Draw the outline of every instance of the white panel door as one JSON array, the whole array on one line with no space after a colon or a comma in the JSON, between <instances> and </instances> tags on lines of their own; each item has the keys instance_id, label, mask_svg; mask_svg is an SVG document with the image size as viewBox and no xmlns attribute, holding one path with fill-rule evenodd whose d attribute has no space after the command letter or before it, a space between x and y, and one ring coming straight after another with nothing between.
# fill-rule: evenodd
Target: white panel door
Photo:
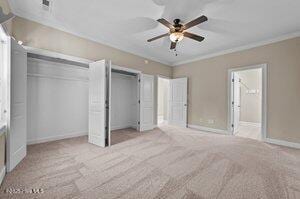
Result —
<instances>
[{"instance_id":1,"label":"white panel door","mask_svg":"<svg viewBox=\"0 0 300 199\"><path fill-rule=\"evenodd\" d=\"M8 171L12 171L19 162L26 156L27 150L26 136L27 133L26 116L27 81L27 55L23 47L18 44L15 40L11 39L10 44L10 67L8 75L10 76L8 86L9 84L8 95L8 136L7 143L8 147L7 154L7 167Z\"/></svg>"},{"instance_id":2,"label":"white panel door","mask_svg":"<svg viewBox=\"0 0 300 199\"><path fill-rule=\"evenodd\" d=\"M240 78L238 74L234 73L233 74L233 108L233 117L234 115L233 133L236 134L239 130L240 112Z\"/></svg>"},{"instance_id":3,"label":"white panel door","mask_svg":"<svg viewBox=\"0 0 300 199\"><path fill-rule=\"evenodd\" d=\"M110 80L110 61L101 60L90 64L89 67L89 126L88 139L90 143L103 147L109 145L110 138L109 127L109 112L109 104L110 88L109 84Z\"/></svg>"},{"instance_id":4,"label":"white panel door","mask_svg":"<svg viewBox=\"0 0 300 199\"><path fill-rule=\"evenodd\" d=\"M140 77L140 131L144 131L153 129L154 127L154 76L150 75L141 74Z\"/></svg>"},{"instance_id":5,"label":"white panel door","mask_svg":"<svg viewBox=\"0 0 300 199\"><path fill-rule=\"evenodd\" d=\"M186 78L176 78L178 79L174 79L170 80L170 94L169 107L169 122L170 124L179 126L183 127L187 127L187 87L188 79Z\"/></svg>"}]
</instances>

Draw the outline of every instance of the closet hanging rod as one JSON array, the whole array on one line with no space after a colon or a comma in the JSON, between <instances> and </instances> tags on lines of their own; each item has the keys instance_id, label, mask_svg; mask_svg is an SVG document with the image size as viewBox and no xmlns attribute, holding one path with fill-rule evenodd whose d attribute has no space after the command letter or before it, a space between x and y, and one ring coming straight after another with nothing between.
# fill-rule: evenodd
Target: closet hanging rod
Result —
<instances>
[{"instance_id":1,"label":"closet hanging rod","mask_svg":"<svg viewBox=\"0 0 300 199\"><path fill-rule=\"evenodd\" d=\"M112 68L111 70L112 72L121 74L126 75L133 76L137 76L137 74L135 73L133 73L126 71L114 69Z\"/></svg>"},{"instance_id":2,"label":"closet hanging rod","mask_svg":"<svg viewBox=\"0 0 300 199\"><path fill-rule=\"evenodd\" d=\"M43 60L48 61L59 63L71 65L80 66L80 67L89 68L89 65L85 63L78 62L65 59L52 57L43 55L36 54L32 53L28 53L27 56L31 58L39 59Z\"/></svg>"},{"instance_id":3,"label":"closet hanging rod","mask_svg":"<svg viewBox=\"0 0 300 199\"><path fill-rule=\"evenodd\" d=\"M86 68L89 68L89 64L93 62L92 60L87 59L79 57L68 55L56 52L38 48L27 46L23 45L23 46L27 52L28 56L33 58L51 61L60 63L64 63L78 66Z\"/></svg>"}]
</instances>

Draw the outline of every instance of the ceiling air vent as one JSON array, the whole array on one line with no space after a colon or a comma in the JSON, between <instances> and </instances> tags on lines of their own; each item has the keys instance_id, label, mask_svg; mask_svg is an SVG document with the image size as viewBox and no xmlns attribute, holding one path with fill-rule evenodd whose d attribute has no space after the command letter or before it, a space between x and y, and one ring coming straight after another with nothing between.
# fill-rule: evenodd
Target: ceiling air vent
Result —
<instances>
[{"instance_id":1,"label":"ceiling air vent","mask_svg":"<svg viewBox=\"0 0 300 199\"><path fill-rule=\"evenodd\" d=\"M42 6L43 10L48 11L50 10L50 6L51 4L50 0L42 0Z\"/></svg>"}]
</instances>

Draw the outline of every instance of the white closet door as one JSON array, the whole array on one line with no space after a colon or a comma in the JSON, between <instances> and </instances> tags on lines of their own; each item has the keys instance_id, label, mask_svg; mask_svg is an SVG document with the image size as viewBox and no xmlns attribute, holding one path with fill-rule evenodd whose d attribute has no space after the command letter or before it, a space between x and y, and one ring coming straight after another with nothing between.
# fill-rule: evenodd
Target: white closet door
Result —
<instances>
[{"instance_id":1,"label":"white closet door","mask_svg":"<svg viewBox=\"0 0 300 199\"><path fill-rule=\"evenodd\" d=\"M144 131L153 129L154 127L154 76L150 75L141 74L140 77L140 131Z\"/></svg>"},{"instance_id":2,"label":"white closet door","mask_svg":"<svg viewBox=\"0 0 300 199\"><path fill-rule=\"evenodd\" d=\"M10 76L9 80L8 99L8 121L7 158L7 170L12 171L16 166L26 155L27 151L26 134L27 134L26 115L27 81L27 55L23 47L18 44L15 40L11 39L10 44L10 61L11 61L8 75Z\"/></svg>"},{"instance_id":3,"label":"white closet door","mask_svg":"<svg viewBox=\"0 0 300 199\"><path fill-rule=\"evenodd\" d=\"M240 112L240 78L238 74L234 73L233 76L233 93L234 97L233 106L233 112L234 120L233 129L234 129L233 133L236 134L239 130Z\"/></svg>"},{"instance_id":4,"label":"white closet door","mask_svg":"<svg viewBox=\"0 0 300 199\"><path fill-rule=\"evenodd\" d=\"M170 88L169 115L169 124L185 127L187 126L187 82L188 84L187 78L176 78L178 79L174 79L170 80Z\"/></svg>"},{"instance_id":5,"label":"white closet door","mask_svg":"<svg viewBox=\"0 0 300 199\"><path fill-rule=\"evenodd\" d=\"M110 139L109 126L109 119L110 121L109 112L109 107L110 85L109 86L110 78L110 61L101 60L90 64L89 67L89 128L88 139L90 143L103 147L109 144Z\"/></svg>"}]
</instances>

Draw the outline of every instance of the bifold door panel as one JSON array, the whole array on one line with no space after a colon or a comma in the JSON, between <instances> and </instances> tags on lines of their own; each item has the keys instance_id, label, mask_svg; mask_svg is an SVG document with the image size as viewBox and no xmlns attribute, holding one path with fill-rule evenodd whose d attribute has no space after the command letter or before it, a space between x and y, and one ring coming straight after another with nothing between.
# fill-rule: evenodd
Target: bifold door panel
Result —
<instances>
[{"instance_id":1,"label":"bifold door panel","mask_svg":"<svg viewBox=\"0 0 300 199\"><path fill-rule=\"evenodd\" d=\"M8 109L8 123L7 156L7 170L12 171L19 162L26 156L27 150L26 131L27 127L26 122L26 117L27 85L27 55L23 47L18 44L15 40L11 39L10 43L10 47L11 51L10 54L11 66L8 73L9 87L8 100L10 103Z\"/></svg>"},{"instance_id":2,"label":"bifold door panel","mask_svg":"<svg viewBox=\"0 0 300 199\"><path fill-rule=\"evenodd\" d=\"M109 141L108 130L108 126L109 116L107 113L107 109L109 105L109 92L106 90L109 89L109 81L107 80L108 76L108 71L110 71L110 61L101 60L103 61L98 61L90 64L89 71L89 126L88 139L90 143L103 147L107 146Z\"/></svg>"},{"instance_id":3,"label":"bifold door panel","mask_svg":"<svg viewBox=\"0 0 300 199\"><path fill-rule=\"evenodd\" d=\"M141 74L140 79L140 113L141 117L140 118L140 131L144 131L153 129L154 127L154 76L150 75Z\"/></svg>"}]
</instances>

